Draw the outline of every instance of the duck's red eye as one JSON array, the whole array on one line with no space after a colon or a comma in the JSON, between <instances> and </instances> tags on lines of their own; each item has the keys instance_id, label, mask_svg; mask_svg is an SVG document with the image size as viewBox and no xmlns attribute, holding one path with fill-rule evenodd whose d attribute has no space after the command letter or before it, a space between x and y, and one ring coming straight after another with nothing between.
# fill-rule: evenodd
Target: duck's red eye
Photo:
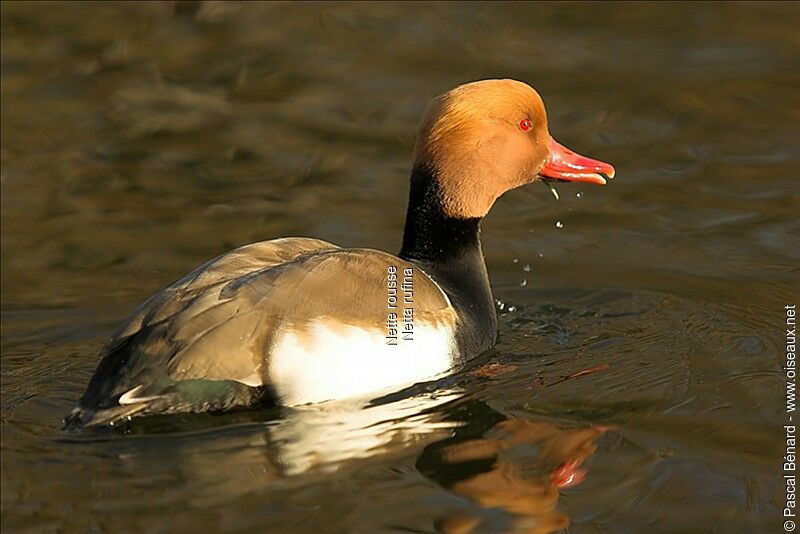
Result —
<instances>
[{"instance_id":1,"label":"duck's red eye","mask_svg":"<svg viewBox=\"0 0 800 534\"><path fill-rule=\"evenodd\" d=\"M531 120L526 118L527 119L522 119L519 124L520 129L524 131L527 131L531 128L532 124Z\"/></svg>"}]
</instances>

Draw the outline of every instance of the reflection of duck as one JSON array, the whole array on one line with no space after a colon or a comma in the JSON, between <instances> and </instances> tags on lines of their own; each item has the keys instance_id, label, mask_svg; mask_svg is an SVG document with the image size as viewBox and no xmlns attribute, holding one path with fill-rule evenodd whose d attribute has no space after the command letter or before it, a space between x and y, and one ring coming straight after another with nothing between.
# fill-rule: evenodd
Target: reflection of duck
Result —
<instances>
[{"instance_id":1,"label":"reflection of duck","mask_svg":"<svg viewBox=\"0 0 800 534\"><path fill-rule=\"evenodd\" d=\"M456 423L443 420L442 414L435 410L461 396L455 391L440 391L435 394L427 393L382 404L367 404L356 401L337 401L286 409L285 417L269 428L269 442L280 446L272 447L273 461L284 475L295 475L308 472L333 472L349 461L390 454L394 450L407 454L406 445L412 442L428 442L450 436Z\"/></svg>"},{"instance_id":2,"label":"reflection of duck","mask_svg":"<svg viewBox=\"0 0 800 534\"><path fill-rule=\"evenodd\" d=\"M572 153L549 137L544 103L530 86L514 80L487 80L463 85L437 98L425 115L416 143L403 245L398 256L371 249L344 249L314 238L287 238L247 245L212 260L150 298L128 320L103 349L101 361L77 407L66 417L68 426L100 424L149 413L221 410L267 403L295 405L378 394L434 378L492 346L496 337L496 315L479 238L479 223L501 194L542 178L603 184L614 174L613 166Z\"/></svg>"},{"instance_id":3,"label":"reflection of duck","mask_svg":"<svg viewBox=\"0 0 800 534\"><path fill-rule=\"evenodd\" d=\"M430 446L417 463L419 468L430 477L442 483L456 493L468 498L484 508L501 508L514 516L509 529L516 532L545 533L557 531L568 526L570 517L556 509L560 489L578 485L583 479L587 471L579 466L596 450L595 440L606 430L598 428L563 429L553 424L519 419L510 419L499 422L481 437L464 441L457 436ZM473 532L481 522L480 518L467 515L455 515L442 520L441 529L445 532ZM532 446L537 447L535 456L526 453L524 463L511 459L516 451Z\"/></svg>"},{"instance_id":4,"label":"reflection of duck","mask_svg":"<svg viewBox=\"0 0 800 534\"><path fill-rule=\"evenodd\" d=\"M170 497L180 500L182 491L188 491L192 502L207 506L225 506L240 499L253 499L267 490L272 497L285 490L292 495L295 488L343 480L369 465L393 465L400 457L412 460L426 445L452 436L454 427L462 423L447 419L448 407L462 395L459 390L443 388L435 393L426 392L387 402L340 401L270 411L273 418L263 421L264 412L232 412L211 418L188 414L177 417L152 417L130 426L127 440L113 440L107 449L123 448L122 466L134 479L181 480ZM163 439L163 432L169 433L169 439Z\"/></svg>"}]
</instances>

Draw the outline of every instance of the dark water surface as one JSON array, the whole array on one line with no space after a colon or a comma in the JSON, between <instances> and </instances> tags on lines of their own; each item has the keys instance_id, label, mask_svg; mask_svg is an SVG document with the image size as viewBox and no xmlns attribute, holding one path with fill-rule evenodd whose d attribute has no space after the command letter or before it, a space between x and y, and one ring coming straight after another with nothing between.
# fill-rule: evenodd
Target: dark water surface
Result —
<instances>
[{"instance_id":1,"label":"dark water surface","mask_svg":"<svg viewBox=\"0 0 800 534\"><path fill-rule=\"evenodd\" d=\"M798 300L798 120L800 116L800 10L792 4L469 4L235 5L210 2L199 4L2 4L2 527L7 532L250 531L551 532L757 532L781 529L783 432L783 306ZM484 249L501 316L497 349L449 379L386 398L369 407L315 407L211 416L162 417L133 423L127 432L61 433L60 419L84 389L103 341L136 304L203 261L240 244L287 235L312 235L344 245L399 249L410 153L418 119L430 97L467 80L510 76L534 84L548 104L552 134L567 146L617 165L617 179L608 188L561 186L559 203L540 184L504 196L483 226Z\"/></svg>"}]
</instances>

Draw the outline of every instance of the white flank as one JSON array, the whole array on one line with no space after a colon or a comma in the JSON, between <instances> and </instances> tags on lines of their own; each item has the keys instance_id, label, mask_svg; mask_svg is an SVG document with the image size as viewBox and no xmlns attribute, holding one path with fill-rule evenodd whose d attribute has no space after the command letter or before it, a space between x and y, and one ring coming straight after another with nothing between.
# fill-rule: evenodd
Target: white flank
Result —
<instances>
[{"instance_id":1,"label":"white flank","mask_svg":"<svg viewBox=\"0 0 800 534\"><path fill-rule=\"evenodd\" d=\"M283 405L292 406L325 401L352 398L385 391L397 390L415 383L435 378L452 368L455 345L453 334L449 329L416 324L413 331L413 340L403 340L401 334L394 345L388 345L384 332L321 321L316 321L299 331L286 330L279 334L270 352L269 376Z\"/></svg>"},{"instance_id":2,"label":"white flank","mask_svg":"<svg viewBox=\"0 0 800 534\"><path fill-rule=\"evenodd\" d=\"M133 388L122 395L120 397L118 401L119 405L125 405L139 403L160 398L159 396L139 397L134 396L143 388L142 384Z\"/></svg>"}]
</instances>

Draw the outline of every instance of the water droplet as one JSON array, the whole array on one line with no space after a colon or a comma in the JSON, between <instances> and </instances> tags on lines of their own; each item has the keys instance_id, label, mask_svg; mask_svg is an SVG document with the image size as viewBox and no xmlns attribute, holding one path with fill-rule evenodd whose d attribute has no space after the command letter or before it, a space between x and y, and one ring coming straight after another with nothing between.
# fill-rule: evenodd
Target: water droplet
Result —
<instances>
[{"instance_id":1,"label":"water droplet","mask_svg":"<svg viewBox=\"0 0 800 534\"><path fill-rule=\"evenodd\" d=\"M519 259L518 261L518 258L513 258L513 263L518 263Z\"/></svg>"},{"instance_id":2,"label":"water droplet","mask_svg":"<svg viewBox=\"0 0 800 534\"><path fill-rule=\"evenodd\" d=\"M527 286L527 278L523 278L522 282L520 284L521 287L523 287Z\"/></svg>"},{"instance_id":3,"label":"water droplet","mask_svg":"<svg viewBox=\"0 0 800 534\"><path fill-rule=\"evenodd\" d=\"M542 258L545 255L541 252L539 252L538 255L538 257Z\"/></svg>"},{"instance_id":4,"label":"water droplet","mask_svg":"<svg viewBox=\"0 0 800 534\"><path fill-rule=\"evenodd\" d=\"M559 229L563 228L564 226L564 225L561 221L557 221L555 224L555 227Z\"/></svg>"},{"instance_id":5,"label":"water droplet","mask_svg":"<svg viewBox=\"0 0 800 534\"><path fill-rule=\"evenodd\" d=\"M523 267L523 271L525 272L529 272L531 271L531 267L530 264L525 264Z\"/></svg>"},{"instance_id":6,"label":"water droplet","mask_svg":"<svg viewBox=\"0 0 800 534\"><path fill-rule=\"evenodd\" d=\"M576 195L577 198L581 198L582 196L582 192L577 192Z\"/></svg>"}]
</instances>

